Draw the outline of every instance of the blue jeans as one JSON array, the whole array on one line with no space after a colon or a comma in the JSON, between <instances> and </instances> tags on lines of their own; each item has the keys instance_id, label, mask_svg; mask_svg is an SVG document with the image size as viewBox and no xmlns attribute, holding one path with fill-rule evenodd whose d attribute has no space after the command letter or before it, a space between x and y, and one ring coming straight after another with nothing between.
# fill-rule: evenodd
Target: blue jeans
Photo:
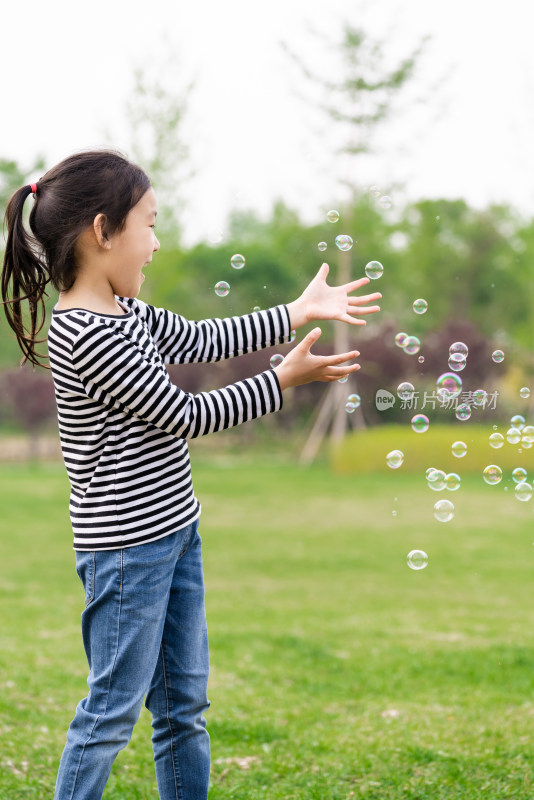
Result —
<instances>
[{"instance_id":1,"label":"blue jeans","mask_svg":"<svg viewBox=\"0 0 534 800\"><path fill-rule=\"evenodd\" d=\"M152 743L160 800L207 800L210 765L210 745L203 712L208 709L207 688L209 664L201 549L197 521L187 527L152 543L110 551L76 552L77 571L85 590L85 609L82 614L82 635L90 670L88 679L89 693L77 706L75 716L69 728L56 783L55 800L97 800L101 798L116 755L128 742L146 696L146 705L152 715Z\"/></svg>"}]
</instances>

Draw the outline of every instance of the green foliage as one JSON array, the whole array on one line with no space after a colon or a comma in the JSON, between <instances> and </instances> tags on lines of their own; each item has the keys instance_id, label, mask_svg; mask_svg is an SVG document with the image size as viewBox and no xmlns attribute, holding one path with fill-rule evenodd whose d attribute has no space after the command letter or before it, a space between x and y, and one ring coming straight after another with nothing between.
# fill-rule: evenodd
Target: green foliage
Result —
<instances>
[{"instance_id":1,"label":"green foliage","mask_svg":"<svg viewBox=\"0 0 534 800\"><path fill-rule=\"evenodd\" d=\"M335 475L323 466L301 470L273 457L214 458L193 447L196 489L203 503L202 527L211 664L207 720L212 742L211 798L246 800L345 800L359 796L379 800L480 800L530 800L532 793L533 762L531 744L534 649L531 645L531 619L525 612L525 590L531 574L531 506L467 476L454 500L457 510L453 521L445 525L432 518L433 495L410 474ZM0 503L3 510L1 585L3 598L0 637L0 713L3 736L0 777L0 799L50 798L66 730L78 701L86 692L86 662L79 630L84 595L75 572L67 514L68 486L62 465L41 467L11 466L0 469ZM153 798L156 793L148 713L144 710L130 743L116 761L104 800ZM428 568L417 574L406 567L406 553L417 546L429 553ZM398 516L390 515L395 496Z\"/></svg>"}]
</instances>

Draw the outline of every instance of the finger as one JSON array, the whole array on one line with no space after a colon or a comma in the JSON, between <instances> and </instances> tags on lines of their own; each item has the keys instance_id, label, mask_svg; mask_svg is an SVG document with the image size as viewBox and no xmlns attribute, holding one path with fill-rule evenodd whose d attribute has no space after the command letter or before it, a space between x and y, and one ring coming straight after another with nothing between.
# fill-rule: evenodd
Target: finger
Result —
<instances>
[{"instance_id":1,"label":"finger","mask_svg":"<svg viewBox=\"0 0 534 800\"><path fill-rule=\"evenodd\" d=\"M328 263L324 262L321 266L317 274L318 277L325 281L329 273L329 267Z\"/></svg>"},{"instance_id":2,"label":"finger","mask_svg":"<svg viewBox=\"0 0 534 800\"><path fill-rule=\"evenodd\" d=\"M359 356L360 355L359 351L352 351L352 352L322 357L322 362L323 366L328 366L340 364L343 364L348 361ZM347 367L343 367L342 369L347 369Z\"/></svg>"},{"instance_id":3,"label":"finger","mask_svg":"<svg viewBox=\"0 0 534 800\"><path fill-rule=\"evenodd\" d=\"M347 313L353 315L357 314L358 315L364 315L374 313L380 311L380 306L376 305L375 306L363 307L357 306L349 307Z\"/></svg>"},{"instance_id":4,"label":"finger","mask_svg":"<svg viewBox=\"0 0 534 800\"><path fill-rule=\"evenodd\" d=\"M370 280L367 276L345 284L344 284L342 288L349 293L355 291L363 286L364 286L370 282Z\"/></svg>"},{"instance_id":5,"label":"finger","mask_svg":"<svg viewBox=\"0 0 534 800\"><path fill-rule=\"evenodd\" d=\"M347 298L350 304L353 305L359 304L363 304L377 300L381 299L382 297L381 293L377 292L367 295L360 296L354 297L349 297Z\"/></svg>"},{"instance_id":6,"label":"finger","mask_svg":"<svg viewBox=\"0 0 534 800\"><path fill-rule=\"evenodd\" d=\"M312 346L320 337L322 332L320 327L316 327L306 335L302 341L297 347L306 351L309 351Z\"/></svg>"},{"instance_id":7,"label":"finger","mask_svg":"<svg viewBox=\"0 0 534 800\"><path fill-rule=\"evenodd\" d=\"M358 371L361 367L357 364L350 368L331 368L322 379L328 381L339 381L340 378L347 377L352 373ZM338 371L334 373L332 369L338 369Z\"/></svg>"}]
</instances>

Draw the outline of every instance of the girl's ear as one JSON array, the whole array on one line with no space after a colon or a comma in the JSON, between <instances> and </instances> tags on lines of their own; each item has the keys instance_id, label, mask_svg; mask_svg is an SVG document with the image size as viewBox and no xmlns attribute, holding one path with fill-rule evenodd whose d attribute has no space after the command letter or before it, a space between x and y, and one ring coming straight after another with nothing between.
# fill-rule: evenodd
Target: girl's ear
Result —
<instances>
[{"instance_id":1,"label":"girl's ear","mask_svg":"<svg viewBox=\"0 0 534 800\"><path fill-rule=\"evenodd\" d=\"M111 249L111 242L107 232L107 218L105 214L101 213L95 217L93 224L93 228L98 244L105 249Z\"/></svg>"}]
</instances>

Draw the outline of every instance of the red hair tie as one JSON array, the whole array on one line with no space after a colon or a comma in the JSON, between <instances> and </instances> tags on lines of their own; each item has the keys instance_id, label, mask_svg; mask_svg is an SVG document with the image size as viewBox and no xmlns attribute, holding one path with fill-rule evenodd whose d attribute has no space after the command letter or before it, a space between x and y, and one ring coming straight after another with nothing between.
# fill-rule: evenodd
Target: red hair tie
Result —
<instances>
[{"instance_id":1,"label":"red hair tie","mask_svg":"<svg viewBox=\"0 0 534 800\"><path fill-rule=\"evenodd\" d=\"M31 187L32 193L35 194L37 193L37 185L38 184L34 183L30 185Z\"/></svg>"}]
</instances>

